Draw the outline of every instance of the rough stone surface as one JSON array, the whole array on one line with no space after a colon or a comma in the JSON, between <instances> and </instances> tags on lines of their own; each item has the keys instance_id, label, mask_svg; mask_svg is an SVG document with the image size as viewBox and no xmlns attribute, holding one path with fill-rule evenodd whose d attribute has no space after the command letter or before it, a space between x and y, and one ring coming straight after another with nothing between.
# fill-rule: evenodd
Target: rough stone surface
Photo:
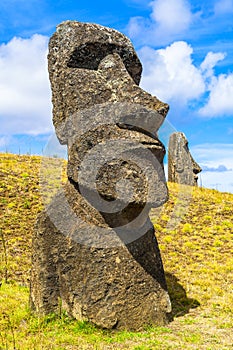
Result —
<instances>
[{"instance_id":1,"label":"rough stone surface","mask_svg":"<svg viewBox=\"0 0 233 350\"><path fill-rule=\"evenodd\" d=\"M113 328L139 330L147 324L165 325L171 317L171 306L168 294L162 262L153 226L148 217L150 207L158 207L167 200L167 189L163 170L164 145L158 140L157 132L165 117L169 106L138 87L141 73L141 64L130 41L122 34L112 29L93 24L68 21L58 25L56 33L50 38L48 59L53 103L53 121L59 141L68 146L68 182L53 198L48 206L38 217L33 242L30 300L31 307L39 313L59 312L60 308L64 309L72 316L80 320L88 320L104 328Z\"/></svg>"},{"instance_id":2,"label":"rough stone surface","mask_svg":"<svg viewBox=\"0 0 233 350\"><path fill-rule=\"evenodd\" d=\"M168 159L168 181L177 183L185 185L196 186L198 178L197 174L201 172L201 168L196 162L193 158L189 150L188 146L188 142L186 136L181 132L176 132L171 135L169 140Z\"/></svg>"},{"instance_id":3,"label":"rough stone surface","mask_svg":"<svg viewBox=\"0 0 233 350\"><path fill-rule=\"evenodd\" d=\"M82 109L86 109L107 102L111 104L118 101L123 102L136 103L159 112L161 116L165 117L168 110L168 105L151 96L147 93L138 87L141 75L142 67L130 40L122 34L115 30L94 24L89 24L72 21L68 21L59 25L56 32L50 40L48 61L50 78L52 90L53 112L53 120L57 135L60 141L65 144L67 143L67 136L66 129L67 121L74 112Z\"/></svg>"}]
</instances>

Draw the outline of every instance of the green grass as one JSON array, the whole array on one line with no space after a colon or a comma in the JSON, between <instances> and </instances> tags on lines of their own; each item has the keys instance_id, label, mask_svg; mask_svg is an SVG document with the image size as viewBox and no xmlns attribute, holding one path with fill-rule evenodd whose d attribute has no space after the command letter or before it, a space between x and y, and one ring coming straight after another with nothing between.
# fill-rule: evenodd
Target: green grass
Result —
<instances>
[{"instance_id":1,"label":"green grass","mask_svg":"<svg viewBox=\"0 0 233 350\"><path fill-rule=\"evenodd\" d=\"M162 349L183 349L228 350L233 347L233 287L233 195L212 190L188 187L169 184L170 199L161 209L151 211L151 218L154 224L162 255L168 286L173 308L174 321L165 327L147 327L143 332L121 332L101 330L86 322L79 322L71 319L65 314L38 317L31 312L28 306L29 288L31 239L36 216L64 179L65 162L58 159L43 159L36 157L1 154L0 181L0 210L1 214L0 229L0 316L0 349L105 349L132 349L137 350Z\"/></svg>"}]
</instances>

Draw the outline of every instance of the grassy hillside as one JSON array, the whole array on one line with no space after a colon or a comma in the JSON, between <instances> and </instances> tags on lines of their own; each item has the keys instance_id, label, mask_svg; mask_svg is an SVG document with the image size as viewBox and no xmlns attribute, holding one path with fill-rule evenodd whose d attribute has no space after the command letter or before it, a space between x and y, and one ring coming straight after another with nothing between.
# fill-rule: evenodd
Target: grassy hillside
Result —
<instances>
[{"instance_id":1,"label":"grassy hillside","mask_svg":"<svg viewBox=\"0 0 233 350\"><path fill-rule=\"evenodd\" d=\"M132 349L136 350L163 349L233 349L233 206L233 195L212 190L188 187L169 184L170 198L163 208L152 211L151 216L160 246L173 307L174 321L166 327L151 327L142 332L112 332L100 330L87 323L71 320L64 314L42 318L32 315L28 307L28 285L30 273L30 250L33 228L37 214L64 178L65 163L58 159L42 159L41 157L19 156L8 154L0 154L0 211L1 215L0 226L0 304L0 349Z\"/></svg>"}]
</instances>

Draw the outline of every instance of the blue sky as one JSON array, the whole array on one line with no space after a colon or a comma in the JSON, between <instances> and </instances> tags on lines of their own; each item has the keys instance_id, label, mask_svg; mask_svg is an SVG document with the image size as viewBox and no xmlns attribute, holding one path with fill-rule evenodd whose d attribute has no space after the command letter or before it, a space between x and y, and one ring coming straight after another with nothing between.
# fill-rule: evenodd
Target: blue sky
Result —
<instances>
[{"instance_id":1,"label":"blue sky","mask_svg":"<svg viewBox=\"0 0 233 350\"><path fill-rule=\"evenodd\" d=\"M98 23L121 31L130 37L143 64L143 73L141 84L143 88L169 104L170 108L164 128L185 132L188 139L190 148L196 160L204 169L201 176L203 186L233 192L233 29L233 0L210 0L206 2L199 0L113 0L109 1L59 0L55 1L47 0L1 0L0 5L0 133L0 151L19 153L42 153L45 149L48 138L53 132L51 120L51 93L48 79L46 58L48 39L55 30L56 25L66 19Z\"/></svg>"}]
</instances>

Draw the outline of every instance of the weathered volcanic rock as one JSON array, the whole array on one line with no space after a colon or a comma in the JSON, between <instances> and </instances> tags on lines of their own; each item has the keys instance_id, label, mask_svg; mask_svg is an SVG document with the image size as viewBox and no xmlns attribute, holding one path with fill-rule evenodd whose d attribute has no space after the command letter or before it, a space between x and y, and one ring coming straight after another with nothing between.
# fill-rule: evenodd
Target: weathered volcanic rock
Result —
<instances>
[{"instance_id":1,"label":"weathered volcanic rock","mask_svg":"<svg viewBox=\"0 0 233 350\"><path fill-rule=\"evenodd\" d=\"M139 330L147 324L154 324L159 325L167 323L170 311L170 302L166 287L162 263L157 242L154 233L154 229L148 219L144 226L144 234L133 232L136 238L126 245L120 238L115 230L110 228L100 214L91 219L93 213L89 212L90 217L88 223L84 200L71 184L67 184L64 192L58 194L49 207L46 213L42 213L38 219L33 244L33 261L31 295L31 305L37 312L42 313L58 312L61 307L66 310L68 314L80 320L88 320L104 328L113 328ZM93 225L93 220L98 220L98 226ZM67 197L70 203L66 203ZM79 219L75 218L76 214Z\"/></svg>"},{"instance_id":2,"label":"weathered volcanic rock","mask_svg":"<svg viewBox=\"0 0 233 350\"><path fill-rule=\"evenodd\" d=\"M168 181L186 185L196 186L198 178L197 174L203 169L199 166L193 158L189 150L187 138L185 136L182 132L176 132L171 135L169 140L168 161Z\"/></svg>"},{"instance_id":3,"label":"weathered volcanic rock","mask_svg":"<svg viewBox=\"0 0 233 350\"><path fill-rule=\"evenodd\" d=\"M67 144L66 125L70 129L68 122L75 111L85 110L94 106L105 103L109 103L111 105L116 102L121 102L136 103L142 107L160 112L152 130L157 130L165 117L168 110L168 105L160 101L155 97L150 95L138 87L141 75L142 67L130 40L118 31L95 24L89 24L72 21L68 21L58 25L56 33L50 38L48 60L49 74L52 90L53 112L53 121L59 140L63 143Z\"/></svg>"},{"instance_id":4,"label":"weathered volcanic rock","mask_svg":"<svg viewBox=\"0 0 233 350\"><path fill-rule=\"evenodd\" d=\"M59 141L68 146L68 182L57 194L43 212L38 216L33 242L30 302L33 309L42 314L57 312L62 308L75 318L88 320L104 328L140 329L147 324L166 324L170 318L171 308L160 253L152 224L148 218L150 207L158 207L167 200L167 190L163 168L164 146L158 139L157 132L165 117L169 106L138 87L141 73L141 64L130 41L122 33L98 25L67 21L58 26L56 33L50 38L48 59L53 103L53 121Z\"/></svg>"}]
</instances>

